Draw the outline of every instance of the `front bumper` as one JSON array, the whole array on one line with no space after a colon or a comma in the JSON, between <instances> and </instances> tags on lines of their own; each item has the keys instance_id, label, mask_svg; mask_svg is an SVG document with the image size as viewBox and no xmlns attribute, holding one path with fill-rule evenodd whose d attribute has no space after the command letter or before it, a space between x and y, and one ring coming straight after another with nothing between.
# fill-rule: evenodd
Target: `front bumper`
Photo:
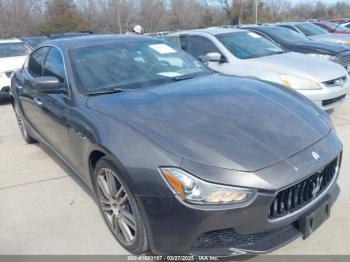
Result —
<instances>
[{"instance_id":1,"label":"front bumper","mask_svg":"<svg viewBox=\"0 0 350 262\"><path fill-rule=\"evenodd\" d=\"M329 87L323 86L322 89L318 90L300 90L301 93L307 97L324 110L329 110L334 108L343 103L348 97L350 90L350 80L348 77L348 79L344 85L345 86L339 87Z\"/></svg>"},{"instance_id":2,"label":"front bumper","mask_svg":"<svg viewBox=\"0 0 350 262\"><path fill-rule=\"evenodd\" d=\"M336 200L340 191L335 178L324 193L303 208L277 220L269 220L269 214L270 208L278 192L295 184L316 173L339 156L342 146L333 131L328 136L309 148L285 161L254 173L256 177L252 178L249 174L240 174L240 178L234 178L235 183L227 181L224 183L240 186L247 186L260 189L256 197L252 202L240 207L234 206L201 206L185 203L174 196L137 196L149 235L151 251L159 255L185 255L189 254L196 255L231 256L246 254L258 254L270 252L282 246L299 237L302 233L298 230L297 221L327 197L331 206ZM181 167L194 174L199 172L197 167L191 167L188 162L184 161ZM312 152L318 152L322 157L323 161L319 162L312 157ZM232 179L232 176L224 175Z\"/></svg>"},{"instance_id":3,"label":"front bumper","mask_svg":"<svg viewBox=\"0 0 350 262\"><path fill-rule=\"evenodd\" d=\"M209 210L197 209L183 204L177 198L159 197L139 197L147 217L151 249L155 254L162 255L185 255L189 254L196 255L221 256L233 256L247 254L257 254L268 253L288 243L301 236L301 232L297 228L297 222L302 214L295 217L286 219L277 223L268 222L266 211L270 206L274 198L274 195L259 195L255 202L248 207L240 209L227 209ZM332 205L338 197L340 191L338 186L335 182L327 193L327 197L330 197ZM315 202L313 206L322 201L323 198ZM303 214L309 211L305 210Z\"/></svg>"}]
</instances>

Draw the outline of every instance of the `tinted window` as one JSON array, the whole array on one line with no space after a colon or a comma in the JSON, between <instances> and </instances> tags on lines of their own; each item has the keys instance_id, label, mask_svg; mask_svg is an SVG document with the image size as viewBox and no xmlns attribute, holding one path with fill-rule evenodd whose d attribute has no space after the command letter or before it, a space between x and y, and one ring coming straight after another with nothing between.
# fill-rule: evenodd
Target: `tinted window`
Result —
<instances>
[{"instance_id":1,"label":"tinted window","mask_svg":"<svg viewBox=\"0 0 350 262\"><path fill-rule=\"evenodd\" d=\"M43 47L34 52L30 57L28 63L28 72L34 77L38 77L42 76L42 72L44 63L46 58L47 52L49 48L45 47Z\"/></svg>"},{"instance_id":2,"label":"tinted window","mask_svg":"<svg viewBox=\"0 0 350 262\"><path fill-rule=\"evenodd\" d=\"M293 26L285 25L278 25L278 26L286 28L295 32L299 33Z\"/></svg>"},{"instance_id":3,"label":"tinted window","mask_svg":"<svg viewBox=\"0 0 350 262\"><path fill-rule=\"evenodd\" d=\"M186 35L182 35L178 36L167 36L166 35L165 40L179 48L183 49L181 50L186 50L187 48L187 40L188 36Z\"/></svg>"},{"instance_id":4,"label":"tinted window","mask_svg":"<svg viewBox=\"0 0 350 262\"><path fill-rule=\"evenodd\" d=\"M235 32L233 33L229 33L218 35L216 36L219 41L235 56L241 59L246 59L259 57L272 55L282 53L285 51L270 41L253 32Z\"/></svg>"},{"instance_id":5,"label":"tinted window","mask_svg":"<svg viewBox=\"0 0 350 262\"><path fill-rule=\"evenodd\" d=\"M30 48L26 45L23 43L3 43L5 44L0 44L0 58L11 57L21 56L25 56L29 54L30 52Z\"/></svg>"},{"instance_id":6,"label":"tinted window","mask_svg":"<svg viewBox=\"0 0 350 262\"><path fill-rule=\"evenodd\" d=\"M310 39L302 35L291 30L289 30L285 28L274 27L269 28L267 27L262 30L271 36L278 41L287 42L287 43L290 42L307 41Z\"/></svg>"},{"instance_id":7,"label":"tinted window","mask_svg":"<svg viewBox=\"0 0 350 262\"><path fill-rule=\"evenodd\" d=\"M73 68L74 75L78 88L84 92L92 93L103 89L116 88L128 89L135 88L139 88L173 81L180 77L194 76L208 74L207 69L196 60L182 52L181 53L165 42L154 39L150 39L146 41L135 37L131 39L123 39L111 43L79 48L71 50L70 54L70 58Z\"/></svg>"},{"instance_id":8,"label":"tinted window","mask_svg":"<svg viewBox=\"0 0 350 262\"><path fill-rule=\"evenodd\" d=\"M51 76L56 77L63 83L65 79L65 75L64 64L62 56L58 49L54 48L50 48L50 50L46 60L44 72L43 76Z\"/></svg>"},{"instance_id":9,"label":"tinted window","mask_svg":"<svg viewBox=\"0 0 350 262\"><path fill-rule=\"evenodd\" d=\"M327 34L329 33L325 30L317 26L310 23L304 23L300 24L297 24L296 27L302 31L306 36L310 36L319 35Z\"/></svg>"},{"instance_id":10,"label":"tinted window","mask_svg":"<svg viewBox=\"0 0 350 262\"><path fill-rule=\"evenodd\" d=\"M188 51L195 57L197 58L201 56L207 55L209 53L213 52L217 52L221 53L217 47L208 39L204 37L200 36L191 36L189 40L189 47Z\"/></svg>"}]
</instances>

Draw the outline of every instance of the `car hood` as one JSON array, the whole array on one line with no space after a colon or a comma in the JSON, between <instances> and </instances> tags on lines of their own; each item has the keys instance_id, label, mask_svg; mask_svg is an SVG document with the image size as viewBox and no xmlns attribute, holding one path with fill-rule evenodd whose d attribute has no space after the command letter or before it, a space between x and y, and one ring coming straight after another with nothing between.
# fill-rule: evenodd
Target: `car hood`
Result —
<instances>
[{"instance_id":1,"label":"car hood","mask_svg":"<svg viewBox=\"0 0 350 262\"><path fill-rule=\"evenodd\" d=\"M87 107L121 122L139 131L163 149L190 160L207 165L243 171L254 171L270 166L298 153L325 137L330 131L330 127L311 103L303 101L294 91L274 86L264 82L235 77L219 75L209 75L179 82L115 94L92 96L87 100Z\"/></svg>"},{"instance_id":2,"label":"car hood","mask_svg":"<svg viewBox=\"0 0 350 262\"><path fill-rule=\"evenodd\" d=\"M23 65L27 57L28 56L20 56L18 57L12 57L0 58L0 72L12 71L20 69Z\"/></svg>"},{"instance_id":3,"label":"car hood","mask_svg":"<svg viewBox=\"0 0 350 262\"><path fill-rule=\"evenodd\" d=\"M265 71L272 72L276 72L282 75L291 75L311 79L317 82L324 82L342 77L347 74L346 70L340 65L322 58L317 57L313 57L309 55L298 53L290 52L286 53L257 58L246 60L251 63L254 68L258 67Z\"/></svg>"},{"instance_id":4,"label":"car hood","mask_svg":"<svg viewBox=\"0 0 350 262\"><path fill-rule=\"evenodd\" d=\"M350 43L350 35L348 35L342 34L344 35L338 34L327 34L325 35L320 35L310 36L310 38L314 40L318 40L323 41L336 43L343 42Z\"/></svg>"},{"instance_id":5,"label":"car hood","mask_svg":"<svg viewBox=\"0 0 350 262\"><path fill-rule=\"evenodd\" d=\"M299 49L303 49L309 51L310 53L315 52L323 54L335 55L341 52L344 52L349 50L350 49L346 47L338 44L334 44L325 42L315 41L302 41L298 42L293 42L293 46L297 47Z\"/></svg>"}]
</instances>

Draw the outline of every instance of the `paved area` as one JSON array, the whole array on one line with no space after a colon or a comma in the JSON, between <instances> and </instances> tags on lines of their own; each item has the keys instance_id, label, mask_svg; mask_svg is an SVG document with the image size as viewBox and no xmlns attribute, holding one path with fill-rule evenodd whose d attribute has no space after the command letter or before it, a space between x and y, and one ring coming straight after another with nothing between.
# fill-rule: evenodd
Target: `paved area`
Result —
<instances>
[{"instance_id":1,"label":"paved area","mask_svg":"<svg viewBox=\"0 0 350 262\"><path fill-rule=\"evenodd\" d=\"M125 250L118 245L105 225L95 204L84 185L70 173L60 161L39 145L26 145L20 135L11 106L7 104L0 104L0 245L0 254L128 254ZM343 167L339 182L341 189L341 195L333 209L332 217L316 232L306 241L298 239L273 254L292 254L302 255L307 254L350 254L350 209L349 205L350 189L350 100L331 114L337 129L338 133L344 144L344 152Z\"/></svg>"}]
</instances>

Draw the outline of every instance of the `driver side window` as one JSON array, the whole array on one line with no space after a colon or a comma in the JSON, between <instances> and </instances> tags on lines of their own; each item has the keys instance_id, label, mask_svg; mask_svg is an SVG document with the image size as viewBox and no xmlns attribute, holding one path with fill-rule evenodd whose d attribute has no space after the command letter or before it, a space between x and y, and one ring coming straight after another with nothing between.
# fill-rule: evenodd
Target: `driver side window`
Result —
<instances>
[{"instance_id":1,"label":"driver side window","mask_svg":"<svg viewBox=\"0 0 350 262\"><path fill-rule=\"evenodd\" d=\"M50 49L47 47L42 47L31 54L29 58L28 63L27 69L29 74L33 77L38 77L42 76L42 73L48 50Z\"/></svg>"},{"instance_id":2,"label":"driver side window","mask_svg":"<svg viewBox=\"0 0 350 262\"><path fill-rule=\"evenodd\" d=\"M221 54L220 50L218 49L212 41L204 37L200 36L190 36L189 41L189 45L188 52L197 58L201 56L207 55L209 53L216 52Z\"/></svg>"},{"instance_id":3,"label":"driver side window","mask_svg":"<svg viewBox=\"0 0 350 262\"><path fill-rule=\"evenodd\" d=\"M65 73L64 62L62 56L60 52L57 48L53 47L51 47L45 63L43 74L43 76L50 76L58 78L61 83L65 85Z\"/></svg>"}]
</instances>

